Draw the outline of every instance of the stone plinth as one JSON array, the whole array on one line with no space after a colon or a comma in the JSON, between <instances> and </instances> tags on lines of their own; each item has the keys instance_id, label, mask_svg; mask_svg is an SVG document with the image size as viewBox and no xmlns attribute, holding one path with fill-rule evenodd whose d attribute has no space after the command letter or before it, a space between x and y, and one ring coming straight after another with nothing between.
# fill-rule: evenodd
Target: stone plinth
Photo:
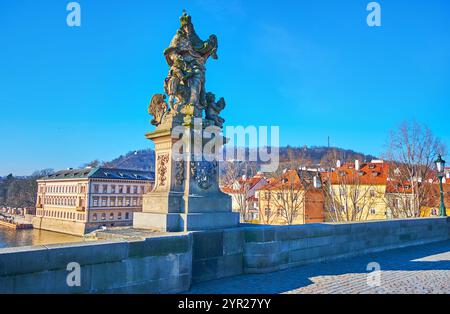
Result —
<instances>
[{"instance_id":1,"label":"stone plinth","mask_svg":"<svg viewBox=\"0 0 450 314\"><path fill-rule=\"evenodd\" d=\"M239 224L239 214L232 212L231 197L220 190L219 185L219 164L214 158L214 152L222 149L225 140L220 133L220 128L205 130L200 119L199 124L184 126L174 117L169 116L154 132L149 133L145 136L154 142L155 146L156 173L154 190L143 196L143 213L134 213L133 228L149 229L174 232L216 229L234 227ZM208 148L215 145L215 150Z\"/></svg>"}]
</instances>

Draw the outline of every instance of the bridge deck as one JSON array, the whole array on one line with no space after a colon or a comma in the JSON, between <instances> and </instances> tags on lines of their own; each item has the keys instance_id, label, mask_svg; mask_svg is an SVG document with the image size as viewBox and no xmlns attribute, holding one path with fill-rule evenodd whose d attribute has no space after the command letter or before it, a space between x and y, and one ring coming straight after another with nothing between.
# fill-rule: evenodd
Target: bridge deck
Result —
<instances>
[{"instance_id":1,"label":"bridge deck","mask_svg":"<svg viewBox=\"0 0 450 314\"><path fill-rule=\"evenodd\" d=\"M434 293L450 293L450 241L387 251L349 259L309 265L273 273L253 275L245 275L217 280L193 285L188 293L199 294L218 294L222 293L237 294L247 293L254 294L263 294L292 293L297 294L308 293L355 294L360 293L375 294L379 293L384 294L406 293L411 294ZM380 272L368 275L371 271L367 270L368 264L374 262L380 264Z\"/></svg>"}]
</instances>

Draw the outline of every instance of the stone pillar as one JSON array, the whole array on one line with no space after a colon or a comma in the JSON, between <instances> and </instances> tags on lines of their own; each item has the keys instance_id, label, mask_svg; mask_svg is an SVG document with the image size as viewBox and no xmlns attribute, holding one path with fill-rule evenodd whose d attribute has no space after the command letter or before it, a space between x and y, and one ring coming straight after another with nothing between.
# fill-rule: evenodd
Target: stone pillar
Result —
<instances>
[{"instance_id":1,"label":"stone pillar","mask_svg":"<svg viewBox=\"0 0 450 314\"><path fill-rule=\"evenodd\" d=\"M198 129L191 124L184 126L172 116L168 116L169 122L161 125L153 132L147 133L146 137L155 143L155 159L156 167L155 186L151 192L143 195L143 208L142 213L135 213L133 221L134 228L175 232L226 228L238 226L239 220L239 213L232 212L231 197L220 190L219 185L219 164L217 160L213 160L213 154L202 153L213 146L211 137L220 143L215 147L222 148L224 138L223 138L218 127L214 133L207 133L200 122Z\"/></svg>"}]
</instances>

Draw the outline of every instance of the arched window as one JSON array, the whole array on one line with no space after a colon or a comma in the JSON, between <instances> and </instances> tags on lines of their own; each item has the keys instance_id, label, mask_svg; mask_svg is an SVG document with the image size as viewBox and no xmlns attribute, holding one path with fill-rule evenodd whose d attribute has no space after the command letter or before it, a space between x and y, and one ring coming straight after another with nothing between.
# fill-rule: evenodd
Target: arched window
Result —
<instances>
[{"instance_id":1,"label":"arched window","mask_svg":"<svg viewBox=\"0 0 450 314\"><path fill-rule=\"evenodd\" d=\"M93 221L97 221L97 215L95 212L93 215Z\"/></svg>"},{"instance_id":2,"label":"arched window","mask_svg":"<svg viewBox=\"0 0 450 314\"><path fill-rule=\"evenodd\" d=\"M114 213L110 213L109 220L114 220Z\"/></svg>"},{"instance_id":3,"label":"arched window","mask_svg":"<svg viewBox=\"0 0 450 314\"><path fill-rule=\"evenodd\" d=\"M122 219L122 213L120 212L119 211L117 219L120 220Z\"/></svg>"},{"instance_id":4,"label":"arched window","mask_svg":"<svg viewBox=\"0 0 450 314\"><path fill-rule=\"evenodd\" d=\"M106 214L104 213L102 213L101 219L104 220L106 220Z\"/></svg>"},{"instance_id":5,"label":"arched window","mask_svg":"<svg viewBox=\"0 0 450 314\"><path fill-rule=\"evenodd\" d=\"M126 220L130 219L129 218L129 214L130 213L126 212L125 217Z\"/></svg>"}]
</instances>

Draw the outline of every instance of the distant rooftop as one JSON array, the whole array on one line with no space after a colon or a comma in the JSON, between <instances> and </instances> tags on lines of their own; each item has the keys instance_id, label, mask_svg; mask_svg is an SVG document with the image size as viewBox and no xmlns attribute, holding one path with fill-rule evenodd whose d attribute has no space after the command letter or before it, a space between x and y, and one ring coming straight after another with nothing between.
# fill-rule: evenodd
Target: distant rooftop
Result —
<instances>
[{"instance_id":1,"label":"distant rooftop","mask_svg":"<svg viewBox=\"0 0 450 314\"><path fill-rule=\"evenodd\" d=\"M155 177L154 172L142 171L138 170L122 169L99 167L88 168L78 169L71 169L59 171L50 175L40 178L40 180L51 180L74 179L92 178L107 179L114 179L137 180L149 180L153 181Z\"/></svg>"}]
</instances>

